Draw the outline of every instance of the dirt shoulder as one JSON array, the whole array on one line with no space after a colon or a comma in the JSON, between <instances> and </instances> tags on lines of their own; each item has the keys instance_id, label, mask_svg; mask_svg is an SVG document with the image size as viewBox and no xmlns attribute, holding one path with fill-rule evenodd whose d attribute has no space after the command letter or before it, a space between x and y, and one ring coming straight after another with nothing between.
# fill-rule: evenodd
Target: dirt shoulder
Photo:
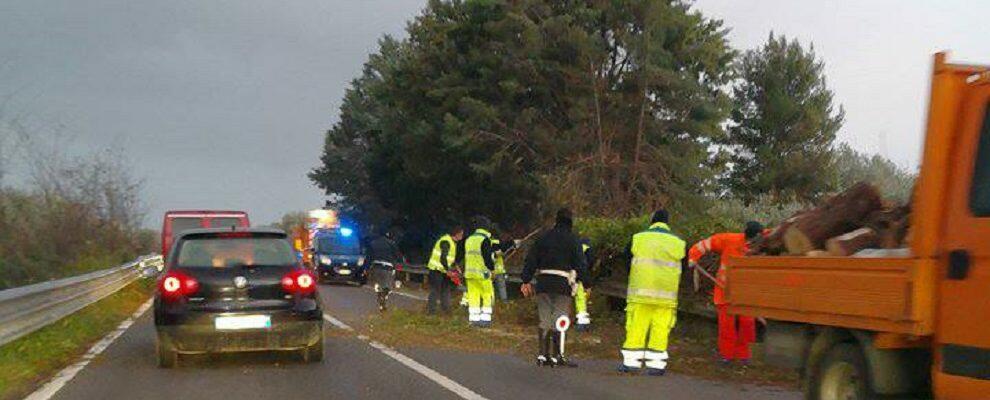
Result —
<instances>
[{"instance_id":1,"label":"dirt shoulder","mask_svg":"<svg viewBox=\"0 0 990 400\"><path fill-rule=\"evenodd\" d=\"M501 353L530 357L536 350L536 303L528 298L497 304L494 329L471 328L465 319L466 311L458 308L453 314L445 316L429 316L420 310L399 309L369 317L366 335L391 346L442 348L468 352ZM672 359L669 367L672 372L715 380L792 388L797 388L798 376L795 371L770 366L757 361L749 365L723 365L716 356L716 329L714 321L682 314L671 336L670 352ZM618 351L624 337L623 314L591 307L595 318L592 331L586 332L570 332L568 336L568 352L576 359L619 360ZM593 304L605 304L604 299L593 299Z\"/></svg>"}]
</instances>

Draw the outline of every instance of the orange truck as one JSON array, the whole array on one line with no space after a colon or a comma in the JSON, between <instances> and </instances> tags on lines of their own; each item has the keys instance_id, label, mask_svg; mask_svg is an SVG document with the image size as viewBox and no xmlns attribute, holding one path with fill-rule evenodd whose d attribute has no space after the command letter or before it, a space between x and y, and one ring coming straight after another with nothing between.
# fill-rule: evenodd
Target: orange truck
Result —
<instances>
[{"instance_id":1,"label":"orange truck","mask_svg":"<svg viewBox=\"0 0 990 400\"><path fill-rule=\"evenodd\" d=\"M768 324L762 345L766 362L800 369L805 396L812 399L860 399L892 395L933 396L938 399L990 399L990 67L947 63L945 53L935 54L923 158L913 197L909 256L884 258L761 256L738 257L729 261L726 292L731 312L765 318Z\"/></svg>"}]
</instances>

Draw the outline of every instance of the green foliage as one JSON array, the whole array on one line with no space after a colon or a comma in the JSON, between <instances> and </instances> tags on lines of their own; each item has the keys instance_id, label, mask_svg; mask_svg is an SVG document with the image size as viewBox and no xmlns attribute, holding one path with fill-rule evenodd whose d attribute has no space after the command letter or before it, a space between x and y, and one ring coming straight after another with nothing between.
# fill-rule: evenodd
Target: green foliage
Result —
<instances>
[{"instance_id":1,"label":"green foliage","mask_svg":"<svg viewBox=\"0 0 990 400\"><path fill-rule=\"evenodd\" d=\"M870 155L856 151L848 145L843 143L838 146L835 155L835 167L837 179L839 189L843 189L858 182L869 182L875 185L886 198L903 204L909 202L917 175L902 168L888 159L876 154Z\"/></svg>"},{"instance_id":2,"label":"green foliage","mask_svg":"<svg viewBox=\"0 0 990 400\"><path fill-rule=\"evenodd\" d=\"M339 121L328 131L321 163L309 177L336 200L340 209L366 222L390 220L408 225L461 221L472 214L485 213L504 226L529 225L557 205L569 205L581 213L615 216L641 214L659 204L689 204L700 197L700 189L711 182L708 147L723 134L721 123L728 114L729 100L719 88L728 83L728 65L733 56L720 21L707 19L679 0L645 2L433 1L408 27L408 41L384 38L344 97Z\"/></svg>"},{"instance_id":3,"label":"green foliage","mask_svg":"<svg viewBox=\"0 0 990 400\"><path fill-rule=\"evenodd\" d=\"M813 47L806 50L797 42L771 34L767 43L759 49L747 51L735 65L739 80L733 89L735 104L732 114L732 124L726 143L730 145L732 167L726 181L733 194L747 201L768 194L785 202L789 200L812 201L833 189L833 140L844 119L843 109L832 106L833 95L826 85L823 63L816 58Z\"/></svg>"},{"instance_id":4,"label":"green foliage","mask_svg":"<svg viewBox=\"0 0 990 400\"><path fill-rule=\"evenodd\" d=\"M705 201L705 207L700 211L673 210L670 225L673 232L690 245L717 232L740 232L747 221L756 220L768 226L773 226L801 210L802 206L798 203L777 204L775 199L768 196L762 196L747 204L738 199L730 198ZM631 243L631 236L648 228L650 218L648 214L632 218L612 218L600 217L578 218L575 222L575 229L581 236L590 239L600 261L593 272L598 276L608 276L617 268L624 269L627 261L622 255Z\"/></svg>"}]
</instances>

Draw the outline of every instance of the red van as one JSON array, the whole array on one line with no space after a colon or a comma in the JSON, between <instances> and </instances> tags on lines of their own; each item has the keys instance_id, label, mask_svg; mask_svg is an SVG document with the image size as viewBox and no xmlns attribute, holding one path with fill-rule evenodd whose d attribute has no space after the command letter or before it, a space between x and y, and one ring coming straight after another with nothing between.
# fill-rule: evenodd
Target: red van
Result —
<instances>
[{"instance_id":1,"label":"red van","mask_svg":"<svg viewBox=\"0 0 990 400\"><path fill-rule=\"evenodd\" d=\"M167 258L170 249L176 238L181 232L189 229L206 228L222 228L239 227L246 228L250 226L247 213L242 211L193 210L173 210L165 213L161 236L162 250L162 255Z\"/></svg>"}]
</instances>

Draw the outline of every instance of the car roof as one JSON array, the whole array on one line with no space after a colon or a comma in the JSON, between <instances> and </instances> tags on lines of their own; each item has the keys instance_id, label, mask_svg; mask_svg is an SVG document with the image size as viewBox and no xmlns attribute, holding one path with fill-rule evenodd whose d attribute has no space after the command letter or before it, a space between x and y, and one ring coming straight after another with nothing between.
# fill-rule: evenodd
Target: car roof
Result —
<instances>
[{"instance_id":1,"label":"car roof","mask_svg":"<svg viewBox=\"0 0 990 400\"><path fill-rule=\"evenodd\" d=\"M185 238L186 236L197 235L210 236L211 234L230 233L244 233L286 237L288 236L285 231L277 228L263 227L251 227L247 228L239 227L232 228L199 228L183 230L179 235L179 239Z\"/></svg>"}]
</instances>

